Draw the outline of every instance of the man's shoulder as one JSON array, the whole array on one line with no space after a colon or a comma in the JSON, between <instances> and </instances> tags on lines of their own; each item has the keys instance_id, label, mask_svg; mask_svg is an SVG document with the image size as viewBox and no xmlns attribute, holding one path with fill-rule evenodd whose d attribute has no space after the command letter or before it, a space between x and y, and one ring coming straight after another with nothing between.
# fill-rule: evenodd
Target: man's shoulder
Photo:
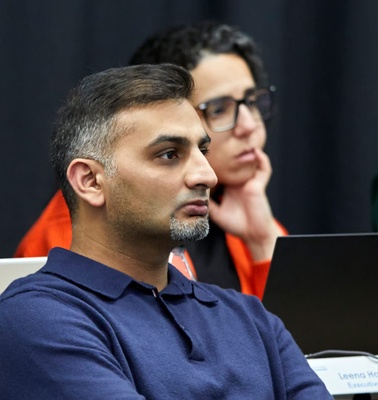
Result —
<instances>
[{"instance_id":1,"label":"man's shoulder","mask_svg":"<svg viewBox=\"0 0 378 400\"><path fill-rule=\"evenodd\" d=\"M42 268L41 270L13 281L8 287L0 296L0 310L6 307L12 309L14 309L16 313L19 308L26 309L29 307L37 307L38 302L45 302L51 299L58 298L68 293L69 293L68 287L72 285L59 277L51 274L44 273Z\"/></svg>"}]
</instances>

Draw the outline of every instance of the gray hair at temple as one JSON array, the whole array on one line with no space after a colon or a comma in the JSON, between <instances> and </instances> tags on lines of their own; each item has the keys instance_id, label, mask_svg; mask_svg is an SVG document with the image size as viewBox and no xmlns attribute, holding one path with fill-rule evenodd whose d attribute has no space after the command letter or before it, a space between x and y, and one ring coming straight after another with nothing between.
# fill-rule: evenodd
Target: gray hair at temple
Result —
<instances>
[{"instance_id":1,"label":"gray hair at temple","mask_svg":"<svg viewBox=\"0 0 378 400\"><path fill-rule=\"evenodd\" d=\"M65 102L58 112L51 138L50 149L50 157L55 170L72 217L76 210L76 196L66 176L69 164L76 158L82 158L91 159L99 162L103 165L106 174L111 175L115 172L113 157L114 148L120 138L133 129L132 125L124 130L117 129L117 118L119 113L132 108L169 100L180 101L186 99L190 100L193 90L194 84L191 76L185 69L175 65L165 64L145 65L114 68L85 77L75 88L70 91Z\"/></svg>"}]
</instances>

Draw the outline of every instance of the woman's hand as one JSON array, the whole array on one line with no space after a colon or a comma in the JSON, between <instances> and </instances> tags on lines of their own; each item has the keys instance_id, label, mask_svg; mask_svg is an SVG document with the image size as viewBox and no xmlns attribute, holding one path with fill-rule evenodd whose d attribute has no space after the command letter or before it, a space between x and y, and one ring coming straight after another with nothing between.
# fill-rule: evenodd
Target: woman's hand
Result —
<instances>
[{"instance_id":1,"label":"woman's hand","mask_svg":"<svg viewBox=\"0 0 378 400\"><path fill-rule=\"evenodd\" d=\"M210 201L210 218L225 231L242 239L251 251L255 260L260 260L271 259L277 236L283 234L275 220L266 193L266 188L270 179L272 172L271 164L269 158L262 150L256 149L256 160L257 166L255 175L241 186L225 186L220 205L213 200Z\"/></svg>"}]
</instances>

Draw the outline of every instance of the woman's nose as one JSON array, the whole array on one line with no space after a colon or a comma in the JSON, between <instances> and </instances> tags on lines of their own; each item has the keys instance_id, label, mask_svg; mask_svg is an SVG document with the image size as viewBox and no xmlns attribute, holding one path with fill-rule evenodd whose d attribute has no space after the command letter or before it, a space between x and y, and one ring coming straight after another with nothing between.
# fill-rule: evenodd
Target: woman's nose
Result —
<instances>
[{"instance_id":1,"label":"woman's nose","mask_svg":"<svg viewBox=\"0 0 378 400\"><path fill-rule=\"evenodd\" d=\"M256 108L250 109L244 104L240 104L239 109L238 115L235 127L233 131L236 136L244 136L252 134L263 122L261 116L259 112Z\"/></svg>"}]
</instances>

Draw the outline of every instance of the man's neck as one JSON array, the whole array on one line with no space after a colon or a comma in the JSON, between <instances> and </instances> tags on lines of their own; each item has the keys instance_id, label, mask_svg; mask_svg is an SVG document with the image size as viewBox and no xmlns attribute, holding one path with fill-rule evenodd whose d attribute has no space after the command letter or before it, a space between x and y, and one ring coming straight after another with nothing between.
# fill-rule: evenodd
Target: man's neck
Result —
<instances>
[{"instance_id":1,"label":"man's neck","mask_svg":"<svg viewBox=\"0 0 378 400\"><path fill-rule=\"evenodd\" d=\"M160 291L166 287L168 283L168 260L170 249L167 245L166 251L162 246L154 247L149 243L144 245L140 242L121 246L110 242L100 240L84 233L73 232L71 251L92 259L126 274L130 276L134 279L151 285L155 287Z\"/></svg>"}]
</instances>

